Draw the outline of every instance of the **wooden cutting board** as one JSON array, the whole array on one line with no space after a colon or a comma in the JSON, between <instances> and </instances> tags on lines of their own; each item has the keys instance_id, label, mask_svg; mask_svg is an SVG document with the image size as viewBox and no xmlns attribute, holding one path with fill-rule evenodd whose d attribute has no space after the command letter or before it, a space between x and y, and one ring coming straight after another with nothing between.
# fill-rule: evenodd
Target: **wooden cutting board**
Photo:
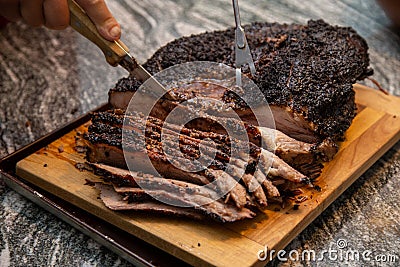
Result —
<instances>
[{"instance_id":1,"label":"wooden cutting board","mask_svg":"<svg viewBox=\"0 0 400 267\"><path fill-rule=\"evenodd\" d=\"M89 185L85 185L86 180L99 181L98 177L87 171L80 171L75 167L75 163L84 162L84 155L74 151L76 133L85 130L84 125L66 135L19 162L16 169L17 175L53 194L91 213L195 266L250 266L265 265L267 261L259 261L257 255L266 245L270 249L281 250L322 212L333 201L392 146L400 139L400 98L385 95L378 91L356 84L356 101L360 110L346 134L346 141L340 144L340 150L333 160L326 165L317 183L321 187L322 191L310 190L305 192L309 199L299 204L298 209L290 205L284 208L272 205L262 214L253 219L229 224L222 224L211 222L201 222L178 218L172 218L133 212L115 212L106 208L98 197L98 191Z\"/></svg>"}]
</instances>

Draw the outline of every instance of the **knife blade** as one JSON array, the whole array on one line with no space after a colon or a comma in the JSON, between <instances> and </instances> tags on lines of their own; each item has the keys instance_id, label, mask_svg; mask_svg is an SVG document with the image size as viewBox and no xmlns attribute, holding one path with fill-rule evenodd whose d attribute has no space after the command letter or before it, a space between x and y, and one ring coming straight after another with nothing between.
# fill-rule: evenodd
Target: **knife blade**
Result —
<instances>
[{"instance_id":1,"label":"knife blade","mask_svg":"<svg viewBox=\"0 0 400 267\"><path fill-rule=\"evenodd\" d=\"M130 74L138 80L143 83L147 81L145 86L149 89L155 91L157 95L161 93L165 94L169 98L175 100L175 97L161 84L142 66L138 62L129 52L128 47L120 40L112 42L107 40L100 35L95 25L83 9L73 0L68 0L68 4L70 12L70 26L100 48L105 56L106 60L110 65L115 66L119 65L126 69Z\"/></svg>"}]
</instances>

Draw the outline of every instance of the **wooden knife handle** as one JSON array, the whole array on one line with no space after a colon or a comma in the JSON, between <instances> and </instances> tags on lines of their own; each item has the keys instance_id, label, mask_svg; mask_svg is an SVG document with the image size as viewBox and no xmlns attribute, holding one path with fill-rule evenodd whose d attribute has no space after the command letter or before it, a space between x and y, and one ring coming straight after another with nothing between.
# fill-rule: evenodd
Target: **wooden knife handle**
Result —
<instances>
[{"instance_id":1,"label":"wooden knife handle","mask_svg":"<svg viewBox=\"0 0 400 267\"><path fill-rule=\"evenodd\" d=\"M129 50L120 40L116 41L120 44L119 45L115 42L108 41L100 35L95 25L82 8L73 0L68 0L68 2L70 13L70 24L72 28L73 28L82 35L95 44L101 49L105 56L107 61L110 65L115 66L119 63Z\"/></svg>"}]
</instances>

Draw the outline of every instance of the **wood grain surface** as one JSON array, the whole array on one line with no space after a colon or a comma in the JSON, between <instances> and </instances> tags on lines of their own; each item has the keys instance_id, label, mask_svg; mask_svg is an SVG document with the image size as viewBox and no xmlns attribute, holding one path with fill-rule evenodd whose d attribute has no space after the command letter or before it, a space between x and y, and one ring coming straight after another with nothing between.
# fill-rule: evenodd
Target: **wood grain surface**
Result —
<instances>
[{"instance_id":1,"label":"wood grain surface","mask_svg":"<svg viewBox=\"0 0 400 267\"><path fill-rule=\"evenodd\" d=\"M321 192L311 189L305 190L304 196L308 196L308 200L301 203L299 208L293 209L292 204L282 208L276 205L270 205L264 212L253 219L230 224L222 224L210 222L201 222L168 217L152 216L137 213L115 212L106 208L98 197L99 193L95 188L84 184L88 181L100 181L98 177L87 171L81 171L76 168L76 163L85 163L84 154L77 153L74 149L76 132L84 132L86 126L82 126L28 157L17 164L17 175L34 184L142 239L195 266L253 266L266 264L257 258L258 252L266 246L272 250L281 250L318 216L329 205L363 173L391 147L400 139L400 112L392 108L400 105L400 98L389 96L382 97L384 93L361 86L356 86L357 103L363 106L346 134L346 139L340 146L339 152L332 161L326 164L316 184L322 188Z\"/></svg>"},{"instance_id":2,"label":"wood grain surface","mask_svg":"<svg viewBox=\"0 0 400 267\"><path fill-rule=\"evenodd\" d=\"M40 28L31 28L20 22L9 24L0 30L0 158L48 133L107 100L107 92L119 78L127 75L121 68L111 68L107 65L101 52L93 45L69 29L61 32ZM400 145L399 142L364 174L349 189L284 249L300 252L313 248L317 253L328 249L339 239L346 239L352 249L375 251L388 254L396 254L400 262L399 222L400 218L400 196L397 191L400 186ZM131 266L127 262L54 216L19 195L2 184L0 179L0 263L6 266L52 266L56 265L71 266ZM371 65L375 71L373 78L392 94L400 96L400 36L375 0L311 0L307 1L293 0L249 0L239 1L243 23L258 21L268 21L305 23L309 19L323 19L332 24L353 27L365 38L370 48ZM221 29L234 25L230 0L150 0L146 1L108 0L107 3L123 27L122 38L129 46L135 56L143 62L161 46L177 37L210 30ZM284 262L275 260L268 266L337 266L338 263L325 258L319 262L288 260ZM367 262L348 261L342 263L349 266L372 265ZM372 83L366 79L363 84L374 87Z\"/></svg>"}]
</instances>

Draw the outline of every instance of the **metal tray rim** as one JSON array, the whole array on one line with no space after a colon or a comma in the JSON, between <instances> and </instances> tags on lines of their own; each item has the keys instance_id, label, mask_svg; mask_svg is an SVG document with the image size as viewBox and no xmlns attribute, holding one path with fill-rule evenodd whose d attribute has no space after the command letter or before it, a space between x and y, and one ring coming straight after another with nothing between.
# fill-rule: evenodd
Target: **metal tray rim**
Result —
<instances>
[{"instance_id":1,"label":"metal tray rim","mask_svg":"<svg viewBox=\"0 0 400 267\"><path fill-rule=\"evenodd\" d=\"M103 104L45 135L31 143L0 159L0 177L5 181L6 185L15 191L59 218L86 235L92 238L118 255L136 266L178 266L186 265L183 261L120 229L115 227L99 218L84 211L42 189L38 188L19 177L15 174L15 169L17 162L34 152L47 145L86 122L90 119L90 113L93 112L107 109L109 105ZM96 227L89 223L95 221Z\"/></svg>"}]
</instances>

